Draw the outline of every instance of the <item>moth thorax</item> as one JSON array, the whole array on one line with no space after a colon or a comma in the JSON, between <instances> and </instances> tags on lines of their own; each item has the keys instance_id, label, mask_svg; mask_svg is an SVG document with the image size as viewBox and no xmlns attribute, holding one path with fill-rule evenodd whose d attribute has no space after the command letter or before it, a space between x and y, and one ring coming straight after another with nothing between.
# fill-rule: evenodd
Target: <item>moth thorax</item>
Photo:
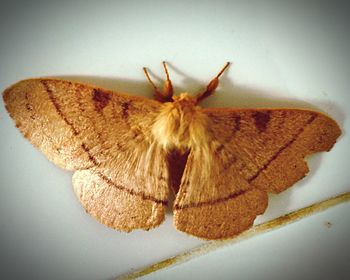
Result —
<instances>
[{"instance_id":1,"label":"moth thorax","mask_svg":"<svg viewBox=\"0 0 350 280\"><path fill-rule=\"evenodd\" d=\"M177 149L181 151L184 151L196 146L204 146L209 144L206 126L207 122L207 118L194 103L192 98L191 98L186 95L181 95L171 103L164 103L162 108L154 123L152 131L157 142L166 150Z\"/></svg>"}]
</instances>

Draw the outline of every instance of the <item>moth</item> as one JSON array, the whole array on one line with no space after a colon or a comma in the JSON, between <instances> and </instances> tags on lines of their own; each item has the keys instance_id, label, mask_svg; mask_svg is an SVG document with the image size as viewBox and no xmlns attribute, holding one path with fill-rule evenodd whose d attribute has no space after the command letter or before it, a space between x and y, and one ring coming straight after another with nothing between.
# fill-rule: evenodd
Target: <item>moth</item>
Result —
<instances>
[{"instance_id":1,"label":"moth","mask_svg":"<svg viewBox=\"0 0 350 280\"><path fill-rule=\"evenodd\" d=\"M163 62L166 77L162 91L153 83L145 67L144 72L154 90L155 100L134 96L81 83L49 78L28 79L18 82L4 91L3 96L8 112L23 135L51 161L62 168L74 171L72 180L75 193L86 211L108 227L127 232L137 229L149 230L160 225L164 218L170 190L176 195L173 205L174 225L179 230L203 239L223 239L232 237L251 227L257 215L263 214L268 204L268 193L280 193L308 174L308 166L303 157L313 153L330 150L341 133L339 126L333 119L316 111L297 109L263 109L201 108L198 103L213 94L219 83L219 78L227 67L227 63L203 91L195 95L184 93L174 95L166 64Z\"/></svg>"}]
</instances>

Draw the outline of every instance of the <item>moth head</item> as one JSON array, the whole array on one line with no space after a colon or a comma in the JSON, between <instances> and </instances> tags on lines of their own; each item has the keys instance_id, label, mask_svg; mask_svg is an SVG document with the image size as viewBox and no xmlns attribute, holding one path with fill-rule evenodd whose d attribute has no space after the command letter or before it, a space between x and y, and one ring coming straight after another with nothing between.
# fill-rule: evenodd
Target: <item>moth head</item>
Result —
<instances>
[{"instance_id":1,"label":"moth head","mask_svg":"<svg viewBox=\"0 0 350 280\"><path fill-rule=\"evenodd\" d=\"M177 95L172 96L173 101L187 101L192 99L188 93L186 92L182 92L184 93L179 93L181 94Z\"/></svg>"},{"instance_id":2,"label":"moth head","mask_svg":"<svg viewBox=\"0 0 350 280\"><path fill-rule=\"evenodd\" d=\"M230 64L230 62L227 62L217 75L211 80L204 91L199 93L195 97L190 97L186 92L182 93L178 96L174 96L173 93L174 93L172 83L170 79L165 60L163 63L164 69L166 76L164 83L163 90L161 90L155 85L150 76L147 70L147 68L143 68L145 74L149 82L153 86L155 99L163 103L172 102L177 102L181 103L180 101L196 104L200 103L204 99L213 94L219 83L219 78L227 68Z\"/></svg>"},{"instance_id":3,"label":"moth head","mask_svg":"<svg viewBox=\"0 0 350 280\"><path fill-rule=\"evenodd\" d=\"M174 95L172 96L173 104L174 102L175 106L179 106L185 108L190 108L194 106L196 106L197 102L196 98L192 96L190 96L187 92L183 92L178 95Z\"/></svg>"}]
</instances>

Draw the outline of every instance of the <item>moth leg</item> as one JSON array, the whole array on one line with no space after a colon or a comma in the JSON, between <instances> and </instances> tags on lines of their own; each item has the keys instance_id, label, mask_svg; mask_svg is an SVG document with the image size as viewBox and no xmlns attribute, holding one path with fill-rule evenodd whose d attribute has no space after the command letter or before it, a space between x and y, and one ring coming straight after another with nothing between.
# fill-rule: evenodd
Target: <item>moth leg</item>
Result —
<instances>
[{"instance_id":1,"label":"moth leg","mask_svg":"<svg viewBox=\"0 0 350 280\"><path fill-rule=\"evenodd\" d=\"M169 77L165 62L163 62L164 69L166 74L166 80L165 82L163 91L159 90L159 89L154 83L150 77L146 67L143 67L143 70L145 74L147 79L153 88L154 90L154 95L155 99L161 102L168 102L172 101L173 90L171 82L169 78Z\"/></svg>"},{"instance_id":2,"label":"moth leg","mask_svg":"<svg viewBox=\"0 0 350 280\"><path fill-rule=\"evenodd\" d=\"M219 83L219 78L230 64L230 62L227 62L217 75L210 81L206 88L204 92L200 93L196 96L197 103L201 102L204 99L213 94Z\"/></svg>"}]
</instances>

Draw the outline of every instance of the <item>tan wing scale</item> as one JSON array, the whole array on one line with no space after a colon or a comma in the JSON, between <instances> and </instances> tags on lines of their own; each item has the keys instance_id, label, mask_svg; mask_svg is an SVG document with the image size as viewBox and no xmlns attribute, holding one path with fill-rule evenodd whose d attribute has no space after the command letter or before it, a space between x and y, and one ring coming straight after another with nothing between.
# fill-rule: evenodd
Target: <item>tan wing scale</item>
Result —
<instances>
[{"instance_id":1,"label":"tan wing scale","mask_svg":"<svg viewBox=\"0 0 350 280\"><path fill-rule=\"evenodd\" d=\"M124 186L117 186L112 182L107 179L101 174L87 170L76 171L73 176L73 184L75 193L80 200L84 208L94 217L102 223L109 227L129 232L136 228L149 229L158 225L163 221L165 213L165 209L163 204L140 195L136 195L129 191L125 191Z\"/></svg>"},{"instance_id":2,"label":"tan wing scale","mask_svg":"<svg viewBox=\"0 0 350 280\"><path fill-rule=\"evenodd\" d=\"M160 106L159 102L137 97L133 97L82 84L50 79L36 79L19 82L5 91L4 98L7 109L21 132L53 162L64 168L75 171L73 178L74 188L85 209L103 223L121 230L128 231L138 228L148 229L157 226L164 218L164 209L167 199L169 183L176 191L180 185L174 206L174 225L180 230L205 239L219 239L231 237L250 227L256 216L263 213L267 206L267 192L281 192L303 177L309 171L303 157L314 152L330 150L341 132L336 122L321 113L305 110L283 109L201 109L195 103L212 94L218 83L218 78L229 64L227 63L217 76L211 81L203 93L191 98L185 93L173 98L171 86L167 92L174 101ZM183 155L170 157L171 150ZM182 161L173 163L178 156ZM169 164L171 173L167 173ZM180 181L184 163L183 175Z\"/></svg>"},{"instance_id":3,"label":"tan wing scale","mask_svg":"<svg viewBox=\"0 0 350 280\"><path fill-rule=\"evenodd\" d=\"M104 223L110 224L110 219L114 218L113 227L129 231L136 228L142 228L146 229L159 225L164 218L164 207L167 201L168 188L167 183L168 173L166 168L164 152L154 142L149 132L153 116L157 111L160 104L156 101L150 100L139 97L134 97L78 83L52 79L32 79L19 82L8 89L4 92L4 100L9 113L22 133L54 163L66 169L82 171L75 171L73 183L79 198L87 211ZM124 205L128 203L133 204L134 209L140 208L138 214L134 211L126 211L121 214L119 205ZM129 217L130 221L129 227L124 223ZM101 189L97 191L98 184L101 184ZM144 164L150 160L154 164ZM101 202L104 210L98 206ZM108 220L106 214L108 210Z\"/></svg>"},{"instance_id":4,"label":"tan wing scale","mask_svg":"<svg viewBox=\"0 0 350 280\"><path fill-rule=\"evenodd\" d=\"M252 225L256 216L263 213L267 206L267 192L281 192L303 177L309 171L303 157L309 154L320 151L327 151L332 147L340 133L338 125L330 118L320 113L304 110L280 109L265 110L203 109L209 120L208 134L212 135L209 151L210 159L206 161L211 165L205 169L206 156L207 152L200 147L191 149L174 207L174 224L180 230L205 239L219 239L228 238L243 231Z\"/></svg>"}]
</instances>

